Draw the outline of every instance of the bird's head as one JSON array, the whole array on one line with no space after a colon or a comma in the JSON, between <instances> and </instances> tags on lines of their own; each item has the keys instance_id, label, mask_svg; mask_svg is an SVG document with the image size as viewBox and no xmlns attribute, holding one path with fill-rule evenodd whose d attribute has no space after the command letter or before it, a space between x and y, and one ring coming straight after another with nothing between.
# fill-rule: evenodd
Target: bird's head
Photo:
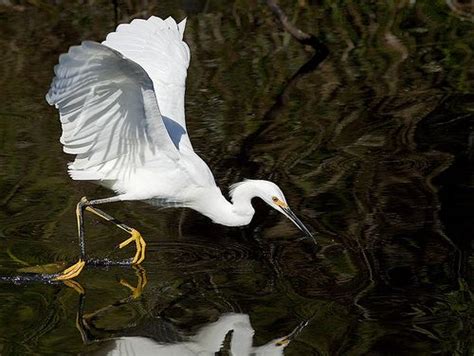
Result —
<instances>
[{"instance_id":1,"label":"bird's head","mask_svg":"<svg viewBox=\"0 0 474 356\"><path fill-rule=\"evenodd\" d=\"M270 206L284 215L294 223L308 237L315 241L313 236L311 233L301 221L293 212L290 208L281 189L274 183L266 180L244 180L244 181L233 185L231 188L231 196L235 196L236 191L240 190L244 190L252 197L259 197Z\"/></svg>"}]
</instances>

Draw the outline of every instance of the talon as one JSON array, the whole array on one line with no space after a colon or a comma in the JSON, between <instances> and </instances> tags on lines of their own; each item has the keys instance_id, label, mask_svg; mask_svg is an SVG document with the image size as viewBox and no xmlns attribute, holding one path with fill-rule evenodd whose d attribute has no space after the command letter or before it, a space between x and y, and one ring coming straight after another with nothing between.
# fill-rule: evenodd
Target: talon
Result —
<instances>
[{"instance_id":1,"label":"talon","mask_svg":"<svg viewBox=\"0 0 474 356\"><path fill-rule=\"evenodd\" d=\"M138 286L134 287L124 279L120 279L119 283L132 291L132 298L135 299L139 298L142 294L143 290L147 283L147 279L145 270L142 268L138 266L133 266L136 270L136 274L138 278L137 285Z\"/></svg>"},{"instance_id":2,"label":"talon","mask_svg":"<svg viewBox=\"0 0 474 356\"><path fill-rule=\"evenodd\" d=\"M67 286L75 290L78 294L82 295L85 294L85 291L83 287L77 282L73 280L64 280L63 283Z\"/></svg>"},{"instance_id":3,"label":"talon","mask_svg":"<svg viewBox=\"0 0 474 356\"><path fill-rule=\"evenodd\" d=\"M85 265L85 260L84 262L81 258L77 263L64 270L59 276L54 278L54 280L58 281L62 281L71 279L77 277L81 272Z\"/></svg>"},{"instance_id":4,"label":"talon","mask_svg":"<svg viewBox=\"0 0 474 356\"><path fill-rule=\"evenodd\" d=\"M145 258L146 243L141 235L137 230L133 229L130 231L131 237L118 245L119 248L121 249L126 246L130 244L131 242L135 241L136 247L136 253L133 258L132 263L133 264L140 264Z\"/></svg>"}]
</instances>

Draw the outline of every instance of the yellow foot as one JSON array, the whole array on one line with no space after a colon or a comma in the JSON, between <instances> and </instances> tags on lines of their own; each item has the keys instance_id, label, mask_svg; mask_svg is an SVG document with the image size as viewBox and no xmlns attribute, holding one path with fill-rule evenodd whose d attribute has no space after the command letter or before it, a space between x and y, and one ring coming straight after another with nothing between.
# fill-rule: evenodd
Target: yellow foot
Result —
<instances>
[{"instance_id":1,"label":"yellow foot","mask_svg":"<svg viewBox=\"0 0 474 356\"><path fill-rule=\"evenodd\" d=\"M129 244L134 241L135 241L136 245L136 253L132 261L132 264L140 264L145 258L145 254L146 244L143 238L137 230L133 229L131 231L131 237L120 244L119 243L119 248L121 249Z\"/></svg>"},{"instance_id":2,"label":"yellow foot","mask_svg":"<svg viewBox=\"0 0 474 356\"><path fill-rule=\"evenodd\" d=\"M120 284L126 287L132 291L132 299L136 299L141 296L142 293L147 283L147 279L145 270L142 267L136 266L133 267L136 269L136 274L138 278L136 287L134 287L128 283L125 279L120 279Z\"/></svg>"},{"instance_id":3,"label":"yellow foot","mask_svg":"<svg viewBox=\"0 0 474 356\"><path fill-rule=\"evenodd\" d=\"M67 286L75 290L78 294L83 295L85 294L85 291L83 287L77 282L73 280L64 280L63 283Z\"/></svg>"},{"instance_id":4,"label":"yellow foot","mask_svg":"<svg viewBox=\"0 0 474 356\"><path fill-rule=\"evenodd\" d=\"M59 281L68 280L77 277L81 272L85 265L85 260L84 262L81 258L77 263L66 269L57 277L53 279Z\"/></svg>"}]
</instances>

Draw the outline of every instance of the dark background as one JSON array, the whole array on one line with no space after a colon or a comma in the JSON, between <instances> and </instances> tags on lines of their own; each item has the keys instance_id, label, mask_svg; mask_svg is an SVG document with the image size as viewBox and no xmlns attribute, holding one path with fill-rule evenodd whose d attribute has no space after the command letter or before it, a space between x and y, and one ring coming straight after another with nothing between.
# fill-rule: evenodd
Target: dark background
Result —
<instances>
[{"instance_id":1,"label":"dark background","mask_svg":"<svg viewBox=\"0 0 474 356\"><path fill-rule=\"evenodd\" d=\"M317 234L320 250L305 242L292 223L260 202L255 202L257 213L251 226L241 229L218 226L193 211L179 209L159 210L138 202L113 205L103 208L141 231L148 243L148 255L143 265L148 281L140 299L126 299L131 292L117 282L122 278L136 285L135 271L129 267L89 268L77 279L87 293L82 297L62 284L0 284L0 353L8 354L89 352L103 348L100 340L117 336L140 335L163 340L163 324L171 333L185 337L227 312L247 313L255 330L254 345L261 345L291 332L300 322L309 322L284 351L288 355L389 355L470 354L472 346L472 282L473 184L473 83L474 9L470 1L280 1L280 6L297 27L318 37L330 50L322 65L300 69L314 57L314 49L295 40L284 29L264 1L81 1L1 0L0 13L0 272L6 276L51 263L72 263L78 256L74 207L82 195L98 199L111 193L90 183L70 181L65 170L70 158L61 152L58 113L44 101L58 56L83 40L102 41L116 24L151 15L188 19L185 37L193 55L187 79L186 113L189 132L196 151L208 162L221 189L243 178L271 179L281 186L294 211ZM92 257L118 259L133 255L133 249L117 252L114 246L126 237L114 227L87 216L88 249ZM84 344L75 323L80 298L87 313L107 307L94 318L90 344Z\"/></svg>"}]
</instances>

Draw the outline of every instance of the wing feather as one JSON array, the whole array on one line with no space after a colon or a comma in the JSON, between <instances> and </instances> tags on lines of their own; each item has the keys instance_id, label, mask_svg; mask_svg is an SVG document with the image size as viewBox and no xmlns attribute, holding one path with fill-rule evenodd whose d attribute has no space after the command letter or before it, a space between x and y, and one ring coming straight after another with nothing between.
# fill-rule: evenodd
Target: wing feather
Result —
<instances>
[{"instance_id":1,"label":"wing feather","mask_svg":"<svg viewBox=\"0 0 474 356\"><path fill-rule=\"evenodd\" d=\"M123 179L151 159L160 154L176 161L181 157L167 131L157 103L152 81L142 67L111 48L94 42L84 42L79 46L71 47L68 53L60 56L59 63L55 68L55 77L46 98L49 104L54 105L59 109L63 132L60 140L66 153L75 154L76 158L69 166L71 176L75 179L95 180L102 179Z\"/></svg>"},{"instance_id":2,"label":"wing feather","mask_svg":"<svg viewBox=\"0 0 474 356\"><path fill-rule=\"evenodd\" d=\"M186 77L190 59L189 46L182 40L186 21L184 20L178 24L170 17L165 20L152 16L147 20L137 19L128 24L122 24L117 27L116 31L109 34L103 44L118 51L126 57L139 64L146 72L154 84L156 98L168 132L174 144L180 151L193 149L186 128L184 105L185 87Z\"/></svg>"}]
</instances>

